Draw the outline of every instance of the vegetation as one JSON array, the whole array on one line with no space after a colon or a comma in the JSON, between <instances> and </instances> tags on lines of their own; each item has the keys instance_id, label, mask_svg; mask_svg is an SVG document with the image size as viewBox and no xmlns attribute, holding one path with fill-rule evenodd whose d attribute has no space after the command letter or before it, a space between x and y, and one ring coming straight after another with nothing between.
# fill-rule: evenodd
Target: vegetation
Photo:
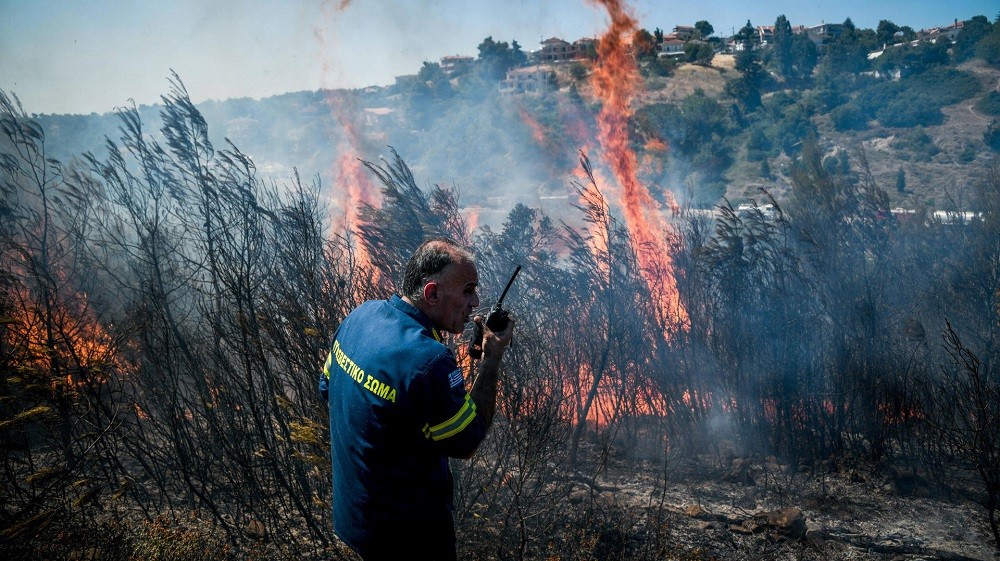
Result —
<instances>
[{"instance_id":1,"label":"vegetation","mask_svg":"<svg viewBox=\"0 0 1000 561\"><path fill-rule=\"evenodd\" d=\"M994 119L985 132L983 138L985 144L995 151L1000 151L1000 119Z\"/></svg>"},{"instance_id":2,"label":"vegetation","mask_svg":"<svg viewBox=\"0 0 1000 561\"><path fill-rule=\"evenodd\" d=\"M995 90L991 90L976 103L976 109L988 115L1000 116L1000 91Z\"/></svg>"},{"instance_id":3,"label":"vegetation","mask_svg":"<svg viewBox=\"0 0 1000 561\"><path fill-rule=\"evenodd\" d=\"M741 458L777 457L803 477L823 477L831 461L868 462L883 470L916 469L946 491L966 471L1000 547L997 406L1000 401L1000 163L975 166L970 220L892 216L885 184L910 192L916 179L895 162L889 182L876 181L864 149L825 151L820 135L827 119L837 132L891 125L898 159L924 163L944 150L926 131L947 119L941 109L983 94L974 73L934 57L917 56L899 81L860 75L872 67L863 55L879 37L848 22L817 63L759 45L749 22L738 35L743 45L724 95L699 90L674 101L657 100L637 108L628 127L636 150L660 155L662 169L644 168L644 182L675 176L713 189L745 157L757 179L781 175L790 187L781 200L765 188L748 208L722 200L713 223L691 216L668 238L683 315L666 314L645 280L632 234L604 196L589 160L555 139L575 138L592 123L594 104L574 88L501 102L495 81L519 61L520 46L486 40L473 70L453 76L427 62L415 78L368 98L356 92L321 100L403 108L379 128L437 166L433 177L467 177L458 171L475 168L478 202L497 194L506 178L537 182L576 170L573 215L560 222L527 205L512 203L501 226L474 228L458 202L464 186L419 185L428 165L409 165L400 156L362 163L380 192L382 205L363 205L352 228L328 214L320 180L303 182L293 168L279 184L233 142L218 140L176 76L159 110L130 106L116 112L117 131L84 152L53 159L46 130L11 97L0 92L0 520L0 552L7 558L207 559L348 558L331 531L327 413L313 386L331 334L350 308L392 291L403 258L424 235L445 234L470 244L477 255L485 303L519 263L525 270L507 300L518 315L518 340L508 355L497 422L477 462L455 462L456 520L463 557L590 559L702 558L669 538L662 503L628 508L600 494L594 477L616 461L655 467L660 491L679 458L723 458L720 442ZM953 56L973 58L997 25L974 20ZM308 122L280 121L291 137L308 140L331 121L312 112ZM976 147L997 146L996 120ZM449 341L464 364L464 337Z\"/></svg>"},{"instance_id":4,"label":"vegetation","mask_svg":"<svg viewBox=\"0 0 1000 561\"><path fill-rule=\"evenodd\" d=\"M972 74L952 69L936 68L896 82L877 82L863 89L858 96L859 106L869 118L877 119L887 127L911 127L941 124L945 120L940 108L969 98L978 93L981 87L979 82Z\"/></svg>"}]
</instances>

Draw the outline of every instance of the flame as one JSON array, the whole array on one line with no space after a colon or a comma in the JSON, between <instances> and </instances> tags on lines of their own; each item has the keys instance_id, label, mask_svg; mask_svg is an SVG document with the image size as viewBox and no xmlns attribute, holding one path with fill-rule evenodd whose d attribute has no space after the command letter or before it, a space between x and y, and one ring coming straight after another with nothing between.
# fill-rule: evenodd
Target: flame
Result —
<instances>
[{"instance_id":1,"label":"flame","mask_svg":"<svg viewBox=\"0 0 1000 561\"><path fill-rule=\"evenodd\" d=\"M371 180L358 156L365 153L365 143L355 119L358 112L339 95L328 88L326 100L336 121L341 128L342 140L339 144L333 172L334 179L333 202L338 203L343 214L333 222L334 228L340 231L350 230L355 233L362 204L378 208L380 204L380 192ZM384 288L391 285L374 263L363 244L358 244L355 250L356 266L361 273L369 272L375 286ZM328 0L322 3L322 11L327 19L333 18L348 7L350 0L341 0L334 2ZM328 45L326 34L320 26L314 29L314 35L321 45L322 52L327 52L337 47ZM328 83L330 76L336 72L329 59L325 58L323 64L323 82Z\"/></svg>"},{"instance_id":2,"label":"flame","mask_svg":"<svg viewBox=\"0 0 1000 561\"><path fill-rule=\"evenodd\" d=\"M628 396L623 393L623 383L627 386L635 386L634 379L623 382L620 373L609 371L602 376L595 389L594 399L585 413L587 424L597 428L606 427L626 415L663 417L674 408L663 396L653 391ZM594 374L591 366L585 363L580 366L575 382L576 387L571 386L575 381L567 380L566 388L568 395L577 395L573 410L564 410L564 418L575 424L578 423L586 397L585 393L592 387Z\"/></svg>"},{"instance_id":3,"label":"flame","mask_svg":"<svg viewBox=\"0 0 1000 561\"><path fill-rule=\"evenodd\" d=\"M345 140L342 144L337 160L335 174L339 179L337 186L340 195L347 195L342 201L343 214L341 226L349 228L357 223L361 206L365 204L375 207L380 207L379 192L368 175L363 165L356 155L362 151L362 142L355 125L349 117L348 113L343 107L343 103L333 103L336 117L343 129Z\"/></svg>"},{"instance_id":4,"label":"flame","mask_svg":"<svg viewBox=\"0 0 1000 561\"><path fill-rule=\"evenodd\" d=\"M465 221L468 227L468 231L473 232L478 228L482 207L476 206L472 207L465 207L464 211L465 213Z\"/></svg>"},{"instance_id":5,"label":"flame","mask_svg":"<svg viewBox=\"0 0 1000 561\"><path fill-rule=\"evenodd\" d=\"M111 371L123 375L135 371L135 367L122 357L112 336L93 314L87 294L83 291L69 292L69 282L61 282L59 292L53 297L49 307L37 301L24 286L11 290L8 300L13 304L13 318L5 318L7 334L27 351L22 365L40 372L51 372L55 364L59 365L61 379L52 379L53 390L58 383L73 388L94 384L100 385L107 382ZM14 274L23 277L25 273L16 265L13 269ZM53 272L59 279L65 279L66 275L57 269ZM71 294L65 298L62 293Z\"/></svg>"},{"instance_id":6,"label":"flame","mask_svg":"<svg viewBox=\"0 0 1000 561\"><path fill-rule=\"evenodd\" d=\"M627 224L633 236L643 275L651 293L658 296L662 320L682 326L688 323L687 313L680 301L674 276L669 242L675 239L676 234L667 224L659 211L659 205L638 179L638 160L629 143L628 124L632 111L630 103L641 88L642 82L635 60L628 50L626 42L638 28L636 21L620 0L591 0L607 9L612 26L601 38L598 45L598 60L591 78L595 94L603 102L598 118L598 139L605 157L621 189L620 200ZM673 209L678 205L667 191L668 204Z\"/></svg>"},{"instance_id":7,"label":"flame","mask_svg":"<svg viewBox=\"0 0 1000 561\"><path fill-rule=\"evenodd\" d=\"M365 167L356 155L364 152L364 142L352 117L343 100L331 92L327 99L337 121L341 126L343 135L333 174L336 179L333 194L341 204L342 214L339 220L334 220L334 227L341 231L349 230L356 234L360 208L364 204L377 208L381 206L379 191L370 178ZM380 269L373 264L371 257L363 244L358 244L355 248L355 264L360 272L368 272L375 286L384 288L390 286Z\"/></svg>"},{"instance_id":8,"label":"flame","mask_svg":"<svg viewBox=\"0 0 1000 561\"><path fill-rule=\"evenodd\" d=\"M651 138L645 143L641 166L648 174L655 176L662 175L664 158L669 149L664 141L657 138ZM671 208L675 216L679 210L679 208Z\"/></svg>"},{"instance_id":9,"label":"flame","mask_svg":"<svg viewBox=\"0 0 1000 561\"><path fill-rule=\"evenodd\" d=\"M547 135L541 124L522 106L518 108L519 115L525 125L527 125L531 133L532 138L538 145L543 147L547 145Z\"/></svg>"},{"instance_id":10,"label":"flame","mask_svg":"<svg viewBox=\"0 0 1000 561\"><path fill-rule=\"evenodd\" d=\"M668 151L668 147L666 143L662 140L657 138L650 138L645 145L645 149L647 152L660 154L660 155L664 154Z\"/></svg>"},{"instance_id":11,"label":"flame","mask_svg":"<svg viewBox=\"0 0 1000 561\"><path fill-rule=\"evenodd\" d=\"M914 420L918 421L926 419L926 415L923 411L918 403L904 403L898 402L892 403L881 401L877 404L877 409L881 413L884 425L901 425Z\"/></svg>"}]
</instances>

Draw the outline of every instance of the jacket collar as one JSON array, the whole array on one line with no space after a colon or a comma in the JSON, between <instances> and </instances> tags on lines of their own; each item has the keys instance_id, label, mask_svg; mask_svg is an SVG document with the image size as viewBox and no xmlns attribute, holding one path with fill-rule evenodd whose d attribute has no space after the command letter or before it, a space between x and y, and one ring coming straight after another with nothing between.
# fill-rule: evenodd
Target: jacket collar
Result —
<instances>
[{"instance_id":1,"label":"jacket collar","mask_svg":"<svg viewBox=\"0 0 1000 561\"><path fill-rule=\"evenodd\" d=\"M399 295L394 294L387 302L400 311L414 319L426 329L436 341L441 342L443 338L440 333L431 323L430 319L419 309L403 300Z\"/></svg>"}]
</instances>

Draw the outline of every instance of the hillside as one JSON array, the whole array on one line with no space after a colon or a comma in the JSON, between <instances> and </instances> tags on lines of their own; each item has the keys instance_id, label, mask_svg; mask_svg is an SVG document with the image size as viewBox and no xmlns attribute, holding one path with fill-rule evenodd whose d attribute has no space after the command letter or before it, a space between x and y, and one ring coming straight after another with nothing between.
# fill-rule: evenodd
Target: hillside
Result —
<instances>
[{"instance_id":1,"label":"hillside","mask_svg":"<svg viewBox=\"0 0 1000 561\"><path fill-rule=\"evenodd\" d=\"M1000 90L1000 68L988 66L980 61L970 61L957 66L959 70L973 73L982 85L980 93L969 99L942 108L945 117L943 124L919 127L929 138L926 143L938 148L933 156L917 155L896 141L913 133L912 129L886 126L871 120L869 129L862 131L837 131L828 115L813 114L810 118L818 133L821 147L831 156L845 150L853 160L858 149L863 149L874 178L887 193L893 207L911 208L950 209L968 202L969 190L973 183L983 181L987 164L997 154L983 145L983 135L993 118L976 110L976 104L990 92ZM735 73L732 55L717 54L709 67L687 64L682 65L668 78L653 77L646 80L646 91L636 100L636 110L654 103L678 103L699 90L722 103L733 103L724 92L725 83ZM790 177L784 173L790 160L784 153L771 165L776 177L765 179L760 177L759 166L748 160L746 149L737 149L733 163L725 176L725 195L734 205L760 197L760 188L780 197L790 186ZM906 189L900 193L895 187L900 167L906 175Z\"/></svg>"},{"instance_id":2,"label":"hillside","mask_svg":"<svg viewBox=\"0 0 1000 561\"><path fill-rule=\"evenodd\" d=\"M640 61L645 86L635 96L630 134L643 167L641 178L658 198L667 189L685 206L710 209L725 197L735 205L760 197L763 188L780 201L791 186L791 165L806 137L815 135L833 170L860 174L861 150L876 181L887 193L892 207L954 209L968 204L968 188L981 180L994 152L984 142L984 133L995 117L976 108L999 87L1000 69L972 56L956 65L951 54L943 56L904 46L905 60L832 69L822 55L808 78L783 78L762 49L757 101L734 97L734 86L747 78L738 70L737 55L717 53L708 66L681 62L665 69L652 60ZM591 69L584 61L541 67L535 73L549 72L548 86L528 94L503 95L496 89L500 76L470 67L459 73L445 73L437 63L426 63L416 77L401 77L394 86L348 91L297 92L258 100L240 99L199 103L215 147L225 147L227 138L256 162L258 173L281 184L290 181L295 169L303 178L317 178L335 201L343 177L337 159L376 161L394 148L412 168L421 186L441 185L456 189L462 203L487 224L498 224L517 202L560 217L571 209L567 204L580 150L596 154L595 116L601 106L589 82ZM36 115L45 132L50 154L65 161L90 150L100 156L105 135L115 138L118 121L114 115ZM159 106L138 108L148 128L159 122ZM872 78L866 68L904 74L902 79ZM953 96L949 89L952 81L962 82Z\"/></svg>"}]
</instances>

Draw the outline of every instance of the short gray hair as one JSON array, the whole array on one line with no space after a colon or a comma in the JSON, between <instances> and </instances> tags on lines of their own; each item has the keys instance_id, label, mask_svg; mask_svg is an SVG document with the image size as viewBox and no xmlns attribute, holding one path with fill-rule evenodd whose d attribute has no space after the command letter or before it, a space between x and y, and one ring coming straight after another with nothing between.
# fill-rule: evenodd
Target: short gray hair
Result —
<instances>
[{"instance_id":1,"label":"short gray hair","mask_svg":"<svg viewBox=\"0 0 1000 561\"><path fill-rule=\"evenodd\" d=\"M405 296L414 301L423 300L423 294L422 290L426 283L454 263L464 261L473 262L473 257L470 251L449 238L443 237L436 237L425 240L415 251L405 266L401 287L401 295Z\"/></svg>"}]
</instances>

